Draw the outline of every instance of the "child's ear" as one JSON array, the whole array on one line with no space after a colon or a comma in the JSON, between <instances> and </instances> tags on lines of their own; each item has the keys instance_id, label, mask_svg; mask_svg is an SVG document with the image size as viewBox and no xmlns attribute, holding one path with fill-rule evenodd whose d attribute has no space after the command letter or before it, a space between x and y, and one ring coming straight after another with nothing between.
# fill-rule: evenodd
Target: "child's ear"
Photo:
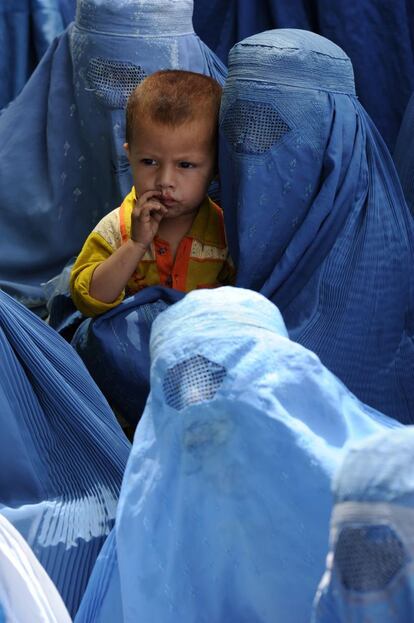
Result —
<instances>
[{"instance_id":1,"label":"child's ear","mask_svg":"<svg viewBox=\"0 0 414 623\"><path fill-rule=\"evenodd\" d=\"M129 145L126 141L123 145L123 147L126 152L128 159L130 159L130 154Z\"/></svg>"}]
</instances>

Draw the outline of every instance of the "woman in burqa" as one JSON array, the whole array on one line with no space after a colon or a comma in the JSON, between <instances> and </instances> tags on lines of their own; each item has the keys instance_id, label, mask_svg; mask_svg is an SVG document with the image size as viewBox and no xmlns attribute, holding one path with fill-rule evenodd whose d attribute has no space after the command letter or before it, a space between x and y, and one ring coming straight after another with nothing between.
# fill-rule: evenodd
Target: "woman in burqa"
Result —
<instances>
[{"instance_id":1,"label":"woman in burqa","mask_svg":"<svg viewBox=\"0 0 414 623\"><path fill-rule=\"evenodd\" d=\"M0 512L22 535L54 583L72 616L76 613L97 555L113 525L121 482L130 447L106 401L92 380L79 357L67 342L35 315L6 294L0 291Z\"/></svg>"},{"instance_id":2,"label":"woman in burqa","mask_svg":"<svg viewBox=\"0 0 414 623\"><path fill-rule=\"evenodd\" d=\"M334 481L334 507L331 520L330 545L326 571L320 584L316 597L312 623L363 623L370 621L377 623L411 623L414 619L414 485L412 468L414 457L414 426L402 429L379 433L357 444L348 451Z\"/></svg>"},{"instance_id":3,"label":"woman in burqa","mask_svg":"<svg viewBox=\"0 0 414 623\"><path fill-rule=\"evenodd\" d=\"M345 445L375 432L402 426L361 403L323 366L315 354L290 340L278 309L259 294L242 289L222 288L193 292L158 316L151 332L151 392L142 418L137 428L122 487L115 526L98 559L75 622L106 622L221 623L225 622L252 623L308 623L314 597L323 569L328 543L331 477L342 459Z\"/></svg>"},{"instance_id":4,"label":"woman in burqa","mask_svg":"<svg viewBox=\"0 0 414 623\"><path fill-rule=\"evenodd\" d=\"M119 205L132 186L132 179L123 145L125 141L124 109L128 96L144 77L160 69L183 69L207 74L224 83L225 67L194 33L192 22L193 0L78 0L75 22L52 44L21 93L0 116L0 228L2 239L0 250L0 287L38 313L44 313L46 296L40 285L59 273L69 259L78 253L91 230L104 215Z\"/></svg>"},{"instance_id":5,"label":"woman in burqa","mask_svg":"<svg viewBox=\"0 0 414 623\"><path fill-rule=\"evenodd\" d=\"M237 285L259 291L279 307L291 338L307 347L363 401L404 423L412 423L414 411L414 233L412 217L406 205L391 157L377 130L356 97L351 61L340 48L321 36L302 30L273 30L248 38L234 46L229 57L229 72L224 91L220 127L220 169L222 197L230 251L238 269Z\"/></svg>"}]
</instances>

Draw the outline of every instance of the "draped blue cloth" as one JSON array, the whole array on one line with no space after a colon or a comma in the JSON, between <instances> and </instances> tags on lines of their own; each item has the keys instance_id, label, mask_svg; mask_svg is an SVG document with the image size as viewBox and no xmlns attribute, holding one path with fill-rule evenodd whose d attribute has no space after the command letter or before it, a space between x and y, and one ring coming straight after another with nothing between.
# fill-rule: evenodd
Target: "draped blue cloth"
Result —
<instances>
[{"instance_id":1,"label":"draped blue cloth","mask_svg":"<svg viewBox=\"0 0 414 623\"><path fill-rule=\"evenodd\" d=\"M315 0L257 0L253 3L249 0L233 0L229 2L225 0L195 0L193 20L195 30L199 35L217 54L225 64L227 64L228 54L234 44L249 36L268 29L275 28L292 27L313 30L317 30L317 23L315 6Z\"/></svg>"},{"instance_id":2,"label":"draped blue cloth","mask_svg":"<svg viewBox=\"0 0 414 623\"><path fill-rule=\"evenodd\" d=\"M351 59L355 70L357 93L390 148L394 147L404 110L414 86L414 7L405 0L360 0L356 3L351 3L347 0L288 0L235 0L195 0L194 19L195 30L200 36L220 57L226 64L228 52L235 43L249 36L265 30L277 28L296 28L314 31L330 39L343 48Z\"/></svg>"},{"instance_id":3,"label":"draped blue cloth","mask_svg":"<svg viewBox=\"0 0 414 623\"><path fill-rule=\"evenodd\" d=\"M128 95L146 75L163 68L187 69L211 75L223 83L225 70L222 64L194 33L192 25L193 0L132 0L115 4L112 0L79 0L75 22L50 47L22 92L0 117L0 229L3 235L0 250L0 286L30 308L44 310L45 298L40 285L59 273L68 260L79 252L87 236L100 219L119 204L133 184L124 148L124 108Z\"/></svg>"},{"instance_id":4,"label":"draped blue cloth","mask_svg":"<svg viewBox=\"0 0 414 623\"><path fill-rule=\"evenodd\" d=\"M137 428L122 487L115 528L102 550L75 623L121 621L161 621L165 623L221 622L300 623L309 621L312 602L322 570L327 544L331 498L331 477L342 459L345 443L400 425L359 402L321 363L314 354L290 340L278 309L257 293L230 287L192 292L155 319L151 335L151 390L142 419Z\"/></svg>"},{"instance_id":5,"label":"draped blue cloth","mask_svg":"<svg viewBox=\"0 0 414 623\"><path fill-rule=\"evenodd\" d=\"M22 537L4 517L0 514L0 622L15 621L19 623L70 623L71 619L56 588Z\"/></svg>"},{"instance_id":6,"label":"draped blue cloth","mask_svg":"<svg viewBox=\"0 0 414 623\"><path fill-rule=\"evenodd\" d=\"M73 337L72 344L84 362L90 373L114 409L134 428L143 412L149 391L150 356L149 351L149 342L152 323L158 315L172 304L183 298L184 293L160 286L156 286L144 289L135 295L124 300L120 305L95 319L84 320Z\"/></svg>"},{"instance_id":7,"label":"draped blue cloth","mask_svg":"<svg viewBox=\"0 0 414 623\"><path fill-rule=\"evenodd\" d=\"M2 0L0 7L0 47L2 51L0 59L0 109L6 106L21 90L38 62L55 37L60 34L73 18L74 14L75 0Z\"/></svg>"},{"instance_id":8,"label":"draped blue cloth","mask_svg":"<svg viewBox=\"0 0 414 623\"><path fill-rule=\"evenodd\" d=\"M317 353L323 362L363 401L404 423L413 422L414 406L414 280L414 234L412 217L406 205L395 169L388 151L371 120L355 96L352 66L344 52L330 41L307 31L277 30L254 36L235 46L230 54L229 75L224 90L220 126L220 161L222 198L230 251L238 269L237 285L259 291L280 307L291 338Z\"/></svg>"},{"instance_id":9,"label":"draped blue cloth","mask_svg":"<svg viewBox=\"0 0 414 623\"><path fill-rule=\"evenodd\" d=\"M395 162L407 203L413 215L414 213L414 93L413 93L407 106L398 136L394 156Z\"/></svg>"},{"instance_id":10,"label":"draped blue cloth","mask_svg":"<svg viewBox=\"0 0 414 623\"><path fill-rule=\"evenodd\" d=\"M330 548L326 572L317 592L312 623L363 623L367 621L386 623L410 623L414 618L414 482L412 468L414 457L414 427L409 427L403 430L377 434L352 448L346 456L336 478L334 487L335 503L331 521Z\"/></svg>"},{"instance_id":11,"label":"draped blue cloth","mask_svg":"<svg viewBox=\"0 0 414 623\"><path fill-rule=\"evenodd\" d=\"M129 450L129 444L108 405L75 352L60 336L32 313L0 290L0 358L1 362L0 387L0 511L24 537L58 589L72 615L76 612L94 562L105 539L112 528L121 481Z\"/></svg>"},{"instance_id":12,"label":"draped blue cloth","mask_svg":"<svg viewBox=\"0 0 414 623\"><path fill-rule=\"evenodd\" d=\"M76 0L58 0L58 4L61 15L65 25L65 27L74 20L75 16L76 8Z\"/></svg>"}]
</instances>

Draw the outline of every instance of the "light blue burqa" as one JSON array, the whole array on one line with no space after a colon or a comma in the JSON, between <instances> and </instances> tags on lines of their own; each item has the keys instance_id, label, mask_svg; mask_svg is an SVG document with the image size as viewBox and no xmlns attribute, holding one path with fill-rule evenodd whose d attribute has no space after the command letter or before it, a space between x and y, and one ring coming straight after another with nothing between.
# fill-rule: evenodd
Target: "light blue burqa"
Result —
<instances>
[{"instance_id":1,"label":"light blue burqa","mask_svg":"<svg viewBox=\"0 0 414 623\"><path fill-rule=\"evenodd\" d=\"M24 537L58 589L70 613L75 614L96 558L113 525L120 486L130 447L110 408L74 350L54 331L32 313L0 290L0 511Z\"/></svg>"},{"instance_id":2,"label":"light blue burqa","mask_svg":"<svg viewBox=\"0 0 414 623\"><path fill-rule=\"evenodd\" d=\"M364 402L405 423L414 422L414 228L391 157L377 130L356 97L351 61L340 48L325 38L306 31L284 29L265 32L249 38L234 46L229 57L229 72L224 91L220 127L220 166L222 198L230 250L238 268L237 285L259 291L279 306L291 338L310 349Z\"/></svg>"},{"instance_id":3,"label":"light blue burqa","mask_svg":"<svg viewBox=\"0 0 414 623\"><path fill-rule=\"evenodd\" d=\"M335 505L331 519L330 552L327 561L327 569L319 587L315 602L313 623L411 623L414 619L414 481L413 477L414 445L414 427L380 433L357 445L349 451L335 480Z\"/></svg>"},{"instance_id":4,"label":"light blue burqa","mask_svg":"<svg viewBox=\"0 0 414 623\"><path fill-rule=\"evenodd\" d=\"M231 623L308 623L312 602L323 568L327 544L331 498L331 478L342 459L346 443L400 425L359 402L308 350L290 340L278 309L259 294L241 289L224 288L192 292L156 318L151 335L151 390L144 414L137 428L122 487L115 528L102 550L75 622L102 622Z\"/></svg>"},{"instance_id":5,"label":"light blue burqa","mask_svg":"<svg viewBox=\"0 0 414 623\"><path fill-rule=\"evenodd\" d=\"M208 74L224 82L225 67L194 33L192 22L193 0L78 0L75 22L53 43L22 92L0 117L0 286L30 308L44 311L45 296L40 285L59 273L70 258L78 253L90 231L105 214L119 205L124 195L130 191L132 180L124 149L124 109L128 95L144 77L160 69L183 69Z\"/></svg>"}]
</instances>

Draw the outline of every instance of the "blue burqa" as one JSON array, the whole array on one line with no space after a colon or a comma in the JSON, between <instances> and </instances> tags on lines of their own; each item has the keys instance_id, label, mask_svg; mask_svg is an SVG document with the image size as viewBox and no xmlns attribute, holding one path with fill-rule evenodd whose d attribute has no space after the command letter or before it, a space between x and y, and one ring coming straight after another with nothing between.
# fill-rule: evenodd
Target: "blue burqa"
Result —
<instances>
[{"instance_id":1,"label":"blue burqa","mask_svg":"<svg viewBox=\"0 0 414 623\"><path fill-rule=\"evenodd\" d=\"M362 103L373 119L389 147L393 149L406 104L414 87L414 5L406 0L360 0L353 2L345 0L235 0L194 0L194 29L206 43L226 62L229 49L236 43L247 37L265 30L277 28L299 28L316 32L330 39L345 50L352 61L355 71L357 91Z\"/></svg>"},{"instance_id":2,"label":"blue burqa","mask_svg":"<svg viewBox=\"0 0 414 623\"><path fill-rule=\"evenodd\" d=\"M399 133L394 154L394 158L396 166L407 203L414 216L414 92L410 99L406 109Z\"/></svg>"},{"instance_id":3,"label":"blue burqa","mask_svg":"<svg viewBox=\"0 0 414 623\"><path fill-rule=\"evenodd\" d=\"M278 308L257 293L231 287L192 292L157 317L151 333L151 392L142 418L137 428L122 487L115 526L99 558L75 623L149 622L176 623L275 623L308 623L312 602L322 571L327 545L331 501L330 480L341 460L346 442L363 438L372 433L400 425L359 402L321 363L313 353L290 340Z\"/></svg>"},{"instance_id":4,"label":"blue burqa","mask_svg":"<svg viewBox=\"0 0 414 623\"><path fill-rule=\"evenodd\" d=\"M75 352L60 336L32 313L6 294L0 291L0 511L24 537L58 589L71 615L75 614L99 550L112 527L123 473L129 451L129 445L108 405Z\"/></svg>"},{"instance_id":5,"label":"blue burqa","mask_svg":"<svg viewBox=\"0 0 414 623\"><path fill-rule=\"evenodd\" d=\"M237 285L259 291L280 307L291 338L317 353L323 362L363 401L404 423L414 421L414 244L414 228L390 155L371 120L355 96L352 66L344 52L330 41L307 31L275 30L252 37L235 46L230 54L229 75L224 90L220 127L220 163L222 198L230 251L238 269Z\"/></svg>"},{"instance_id":6,"label":"blue burqa","mask_svg":"<svg viewBox=\"0 0 414 623\"><path fill-rule=\"evenodd\" d=\"M69 259L78 253L90 231L105 214L119 205L133 184L124 148L124 109L128 95L143 78L156 70L167 68L191 70L211 75L223 83L225 71L222 64L194 33L192 23L193 0L78 0L76 20L50 47L22 92L0 117L0 227L2 242L0 249L0 286L32 309L44 310L45 297L40 284L58 274Z\"/></svg>"},{"instance_id":7,"label":"blue burqa","mask_svg":"<svg viewBox=\"0 0 414 623\"><path fill-rule=\"evenodd\" d=\"M56 36L60 34L73 18L74 12L75 0L1 0L0 7L0 47L1 51L0 62L0 110L4 107L20 92L36 65Z\"/></svg>"},{"instance_id":8,"label":"blue burqa","mask_svg":"<svg viewBox=\"0 0 414 623\"><path fill-rule=\"evenodd\" d=\"M331 519L330 552L327 561L327 569L319 587L315 602L313 623L411 623L414 619L414 484L412 465L414 460L414 427L378 434L348 451L334 485L335 505Z\"/></svg>"},{"instance_id":9,"label":"blue burqa","mask_svg":"<svg viewBox=\"0 0 414 623\"><path fill-rule=\"evenodd\" d=\"M144 289L133 296L123 300L119 306L96 318L84 320L76 332L71 342L112 407L134 430L144 410L150 387L150 364L149 343L152 324L155 318L170 305L183 298L184 293L160 286L155 286Z\"/></svg>"}]
</instances>

